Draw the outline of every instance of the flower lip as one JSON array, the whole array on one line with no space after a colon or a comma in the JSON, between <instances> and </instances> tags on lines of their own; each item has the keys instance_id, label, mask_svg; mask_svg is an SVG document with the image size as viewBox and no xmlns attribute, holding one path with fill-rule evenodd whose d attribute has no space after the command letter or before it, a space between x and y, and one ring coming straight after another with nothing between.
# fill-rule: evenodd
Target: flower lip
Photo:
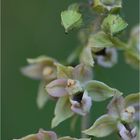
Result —
<instances>
[{"instance_id":1,"label":"flower lip","mask_svg":"<svg viewBox=\"0 0 140 140\"><path fill-rule=\"evenodd\" d=\"M95 53L97 55L101 55L105 56L106 54L106 48L103 48L103 49Z\"/></svg>"},{"instance_id":2,"label":"flower lip","mask_svg":"<svg viewBox=\"0 0 140 140\"><path fill-rule=\"evenodd\" d=\"M81 103L83 96L83 92L79 92L73 96L72 100L77 101L79 103Z\"/></svg>"}]
</instances>

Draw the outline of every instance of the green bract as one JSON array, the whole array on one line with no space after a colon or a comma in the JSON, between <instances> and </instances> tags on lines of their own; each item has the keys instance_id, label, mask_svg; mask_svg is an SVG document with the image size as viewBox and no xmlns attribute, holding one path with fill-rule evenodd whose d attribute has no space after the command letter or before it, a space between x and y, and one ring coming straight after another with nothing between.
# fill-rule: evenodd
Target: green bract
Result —
<instances>
[{"instance_id":1,"label":"green bract","mask_svg":"<svg viewBox=\"0 0 140 140\"><path fill-rule=\"evenodd\" d=\"M104 14L109 12L110 13L118 13L120 9L122 6L122 0L94 0L94 4L93 7L97 12L102 13Z\"/></svg>"},{"instance_id":2,"label":"green bract","mask_svg":"<svg viewBox=\"0 0 140 140\"><path fill-rule=\"evenodd\" d=\"M120 32L124 30L128 25L119 15L113 15L111 14L107 16L104 20L101 26L102 30L108 34L113 35L111 36L115 35Z\"/></svg>"},{"instance_id":3,"label":"green bract","mask_svg":"<svg viewBox=\"0 0 140 140\"><path fill-rule=\"evenodd\" d=\"M92 97L93 101L102 101L107 99L113 96L117 95L121 95L122 93L115 89L110 87L102 82L96 81L97 80L94 80L87 82L86 87L86 89L90 96Z\"/></svg>"},{"instance_id":4,"label":"green bract","mask_svg":"<svg viewBox=\"0 0 140 140\"><path fill-rule=\"evenodd\" d=\"M80 27L82 23L82 15L78 12L75 10L67 10L62 12L61 13L61 18L62 24L64 27L65 28L65 32L67 32L72 29L75 28Z\"/></svg>"},{"instance_id":5,"label":"green bract","mask_svg":"<svg viewBox=\"0 0 140 140\"><path fill-rule=\"evenodd\" d=\"M123 98L123 97L118 95L113 97L113 98L109 104L108 107L108 114L103 115L97 119L93 125L88 129L83 131L85 134L94 136L99 137L104 137L110 135L112 132L117 131L120 135L120 137L124 140L136 140L138 136L137 135L137 128L135 127L133 127L132 123L134 122L136 113L136 108L139 108L138 106L136 107L137 102L136 98L139 98L140 94L139 93L137 94L128 95L127 97ZM131 101L132 98L132 103Z\"/></svg>"},{"instance_id":6,"label":"green bract","mask_svg":"<svg viewBox=\"0 0 140 140\"><path fill-rule=\"evenodd\" d=\"M55 109L55 113L54 111L55 116L52 121L52 128L56 127L57 125L67 119L73 115L73 111L72 113L70 106L71 108L71 105L69 101L69 98L68 97L64 98L66 97L61 97L60 99L59 97L59 101L58 99Z\"/></svg>"},{"instance_id":7,"label":"green bract","mask_svg":"<svg viewBox=\"0 0 140 140\"><path fill-rule=\"evenodd\" d=\"M98 137L104 137L112 133L116 128L116 120L115 120L110 116L107 114L104 115L97 119L93 125L94 126L92 126L88 129L82 132L88 135L90 135Z\"/></svg>"}]
</instances>

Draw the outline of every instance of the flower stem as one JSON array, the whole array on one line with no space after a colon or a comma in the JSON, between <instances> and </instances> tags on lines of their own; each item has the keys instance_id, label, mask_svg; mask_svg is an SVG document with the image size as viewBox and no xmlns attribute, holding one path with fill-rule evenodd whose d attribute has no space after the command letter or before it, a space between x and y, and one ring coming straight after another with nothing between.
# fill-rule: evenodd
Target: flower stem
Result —
<instances>
[{"instance_id":1,"label":"flower stem","mask_svg":"<svg viewBox=\"0 0 140 140\"><path fill-rule=\"evenodd\" d=\"M83 138L87 138L87 135L83 134L82 131L88 128L89 126L89 119L90 115L88 113L87 115L82 117L81 123L81 137Z\"/></svg>"}]
</instances>

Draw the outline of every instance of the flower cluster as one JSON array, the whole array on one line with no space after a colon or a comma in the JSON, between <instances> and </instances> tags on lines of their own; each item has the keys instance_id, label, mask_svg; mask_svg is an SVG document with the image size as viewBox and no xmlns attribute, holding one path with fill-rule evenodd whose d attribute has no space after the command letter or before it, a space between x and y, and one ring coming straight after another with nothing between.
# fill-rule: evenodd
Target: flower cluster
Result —
<instances>
[{"instance_id":1,"label":"flower cluster","mask_svg":"<svg viewBox=\"0 0 140 140\"><path fill-rule=\"evenodd\" d=\"M104 137L116 131L123 140L138 140L138 129L134 122L139 121L139 99L140 93L132 94L122 98L123 93L116 89L109 86L102 82L93 79L93 66L99 65L106 68L110 68L117 64L118 58L118 50L123 50L126 62L136 68L138 68L140 61L139 53L140 51L140 44L139 37L140 27L138 26L131 30L129 41L125 42L121 40L121 33L125 30L128 25L124 19L119 14L122 7L122 0L95 0L88 3L75 3L69 6L65 11L61 12L61 23L64 27L66 33L75 28L82 28L79 32L80 47L69 56L65 65L62 64L53 58L46 56L42 56L32 59L27 59L29 65L22 68L22 73L27 76L33 79L40 80L40 84L37 99L37 105L41 110L49 99L55 98L56 104L52 121L51 127L54 128L67 119L75 115L80 115L83 117L89 114L94 101L103 101L109 98L113 97L108 106L108 113L101 116L95 122L89 129L83 131L84 134L99 137ZM59 138L57 136L53 131L45 131L41 129L37 134L33 134L19 139L20 140L79 140L76 138L72 138L68 136ZM87 13L91 15L91 17L87 23L86 21ZM86 7L88 12L84 12L83 7ZM74 62L77 58L79 59L79 63ZM82 138L81 140L90 140ZM75 65L72 67L73 61Z\"/></svg>"},{"instance_id":2,"label":"flower cluster","mask_svg":"<svg viewBox=\"0 0 140 140\"><path fill-rule=\"evenodd\" d=\"M139 120L139 116L138 114L140 113L139 111L140 105L139 103L140 93L134 93L136 94L131 94L127 96L124 98L121 96L116 96L112 99L107 108L108 108L108 113L104 115L103 115L95 121L95 123L88 129L84 131L84 133L98 137L103 137L108 135L115 131L117 131L122 139L125 140L137 140L138 138L138 129L136 125L134 125L134 122L136 122ZM99 132L101 131L102 133Z\"/></svg>"}]
</instances>

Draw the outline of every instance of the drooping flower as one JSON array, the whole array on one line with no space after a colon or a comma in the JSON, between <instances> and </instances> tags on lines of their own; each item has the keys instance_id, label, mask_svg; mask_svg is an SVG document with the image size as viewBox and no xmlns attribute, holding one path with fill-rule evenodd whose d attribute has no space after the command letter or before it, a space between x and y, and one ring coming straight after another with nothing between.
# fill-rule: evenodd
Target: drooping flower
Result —
<instances>
[{"instance_id":1,"label":"drooping flower","mask_svg":"<svg viewBox=\"0 0 140 140\"><path fill-rule=\"evenodd\" d=\"M33 79L42 80L48 81L52 80L56 78L56 68L55 64L56 60L52 58L45 56L38 56L40 57L29 59L27 59L27 60L29 64L29 65L26 66L21 69L21 70L24 75Z\"/></svg>"},{"instance_id":2,"label":"drooping flower","mask_svg":"<svg viewBox=\"0 0 140 140\"><path fill-rule=\"evenodd\" d=\"M44 107L44 106L48 100L49 99L48 94L45 89L45 85L51 81L55 79L56 79L56 65L55 67L56 60L50 57L44 56L38 56L40 57L29 59L27 59L27 60L29 64L29 65L26 66L21 69L22 74L32 79L39 80L41 81L39 85L38 93L37 98L37 104L40 109Z\"/></svg>"},{"instance_id":3,"label":"drooping flower","mask_svg":"<svg viewBox=\"0 0 140 140\"><path fill-rule=\"evenodd\" d=\"M94 64L94 63L106 68L110 68L114 66L117 62L118 60L118 56L117 49L115 49L119 46L115 44L114 41L111 41L115 38L111 39L108 34L106 34L103 32L98 32L94 34L92 34L90 35L88 41L87 45L86 46L83 50L80 57L81 62L87 64L85 65L93 66Z\"/></svg>"},{"instance_id":4,"label":"drooping flower","mask_svg":"<svg viewBox=\"0 0 140 140\"><path fill-rule=\"evenodd\" d=\"M92 73L91 69L82 64L79 65L74 68L72 67L66 67L62 65L58 64L57 65L57 73L58 79L55 80L50 83L46 86L47 92L48 92L50 96L57 97L62 97L64 96L69 97L69 100L71 104L71 110L76 113L82 115L86 115L89 111L92 104L91 98L86 91L84 87L84 86L87 81L92 79Z\"/></svg>"},{"instance_id":5,"label":"drooping flower","mask_svg":"<svg viewBox=\"0 0 140 140\"><path fill-rule=\"evenodd\" d=\"M98 137L104 137L110 135L112 132L117 131L122 139L125 140L137 140L138 138L138 132L137 127L134 126L134 122L137 121L136 117L135 116L140 110L136 110L135 106L136 104L140 107L139 103L140 93L135 93L137 94L131 94L127 96L124 98L121 96L115 96L111 101L108 106L108 113L104 115L103 115L95 121L95 123L88 129L83 132L88 135L92 135ZM99 132L101 131L102 133Z\"/></svg>"},{"instance_id":6,"label":"drooping flower","mask_svg":"<svg viewBox=\"0 0 140 140\"><path fill-rule=\"evenodd\" d=\"M101 82L94 80L92 80L92 74L91 68L83 64L80 64L73 68L74 67L67 67L60 64L56 64L57 66L57 79L49 83L46 87L47 92L50 96L58 98L58 100L56 104L55 112L55 116L53 120L52 121L52 127L54 127L66 119L70 117L75 113L81 115L85 115L89 112L92 105L92 100L95 101L102 101L111 97L118 94L122 94L117 90L112 88Z\"/></svg>"}]
</instances>

